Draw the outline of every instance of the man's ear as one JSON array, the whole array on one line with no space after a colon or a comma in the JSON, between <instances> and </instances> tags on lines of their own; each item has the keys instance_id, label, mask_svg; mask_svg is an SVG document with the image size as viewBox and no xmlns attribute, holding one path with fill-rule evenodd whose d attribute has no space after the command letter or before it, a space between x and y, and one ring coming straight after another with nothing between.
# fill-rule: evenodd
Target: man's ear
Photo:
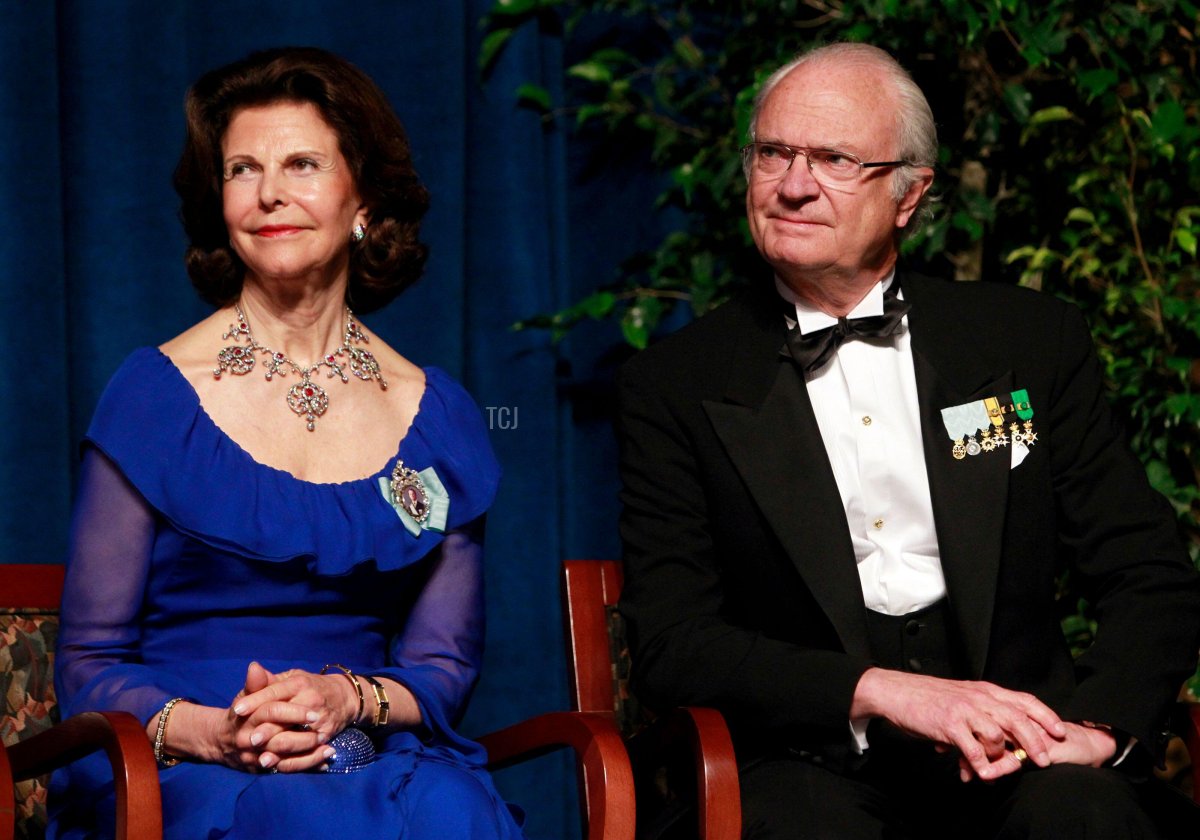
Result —
<instances>
[{"instance_id":1,"label":"man's ear","mask_svg":"<svg viewBox=\"0 0 1200 840\"><path fill-rule=\"evenodd\" d=\"M897 205L896 228L902 228L906 226L921 200L931 187L934 179L934 170L929 167L917 167L916 171L918 177L912 182L907 191Z\"/></svg>"}]
</instances>

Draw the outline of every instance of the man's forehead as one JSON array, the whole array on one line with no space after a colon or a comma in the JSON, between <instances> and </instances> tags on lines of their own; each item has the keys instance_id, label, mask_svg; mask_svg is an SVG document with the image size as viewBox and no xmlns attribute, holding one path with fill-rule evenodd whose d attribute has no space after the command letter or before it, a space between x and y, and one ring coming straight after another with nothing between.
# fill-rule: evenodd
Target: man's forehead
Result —
<instances>
[{"instance_id":1,"label":"man's forehead","mask_svg":"<svg viewBox=\"0 0 1200 840\"><path fill-rule=\"evenodd\" d=\"M888 93L891 87L887 76L879 68L859 63L843 63L827 60L801 65L794 69L778 83L768 96L764 106L781 101L807 102L815 106L833 106L840 102L857 100L876 105L889 99Z\"/></svg>"},{"instance_id":2,"label":"man's forehead","mask_svg":"<svg viewBox=\"0 0 1200 840\"><path fill-rule=\"evenodd\" d=\"M872 143L891 133L895 127L892 107L885 82L878 70L860 66L831 66L829 61L814 66L802 65L780 81L763 102L756 126L756 139L803 145L837 146L843 148L861 143Z\"/></svg>"}]
</instances>

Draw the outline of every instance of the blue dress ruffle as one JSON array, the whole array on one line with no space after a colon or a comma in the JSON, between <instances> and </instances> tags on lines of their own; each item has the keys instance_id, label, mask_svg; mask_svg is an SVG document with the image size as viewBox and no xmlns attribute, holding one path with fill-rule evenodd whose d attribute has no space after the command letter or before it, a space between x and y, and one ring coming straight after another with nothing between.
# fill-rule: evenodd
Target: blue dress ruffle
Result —
<instances>
[{"instance_id":1,"label":"blue dress ruffle","mask_svg":"<svg viewBox=\"0 0 1200 840\"><path fill-rule=\"evenodd\" d=\"M425 368L427 383L418 412L395 457L369 478L335 484L310 483L259 463L219 429L202 408L192 388L167 357L153 347L135 351L114 376L100 401L86 438L114 461L148 502L182 532L222 551L235 551L252 558L271 561L304 558L313 572L324 575L342 574L369 560L382 570L397 570L427 555L440 541L442 535L426 530L418 540L398 538L396 513L382 500L376 477L389 476L397 457L416 470L433 465L451 497L448 530L482 516L495 498L500 472L487 440L481 414L469 395L439 368Z\"/></svg>"}]
</instances>

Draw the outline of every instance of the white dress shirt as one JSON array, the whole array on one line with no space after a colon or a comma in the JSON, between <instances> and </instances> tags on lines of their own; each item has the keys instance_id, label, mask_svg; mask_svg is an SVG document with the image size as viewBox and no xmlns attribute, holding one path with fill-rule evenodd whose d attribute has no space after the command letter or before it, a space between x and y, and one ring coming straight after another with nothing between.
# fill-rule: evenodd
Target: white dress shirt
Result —
<instances>
[{"instance_id":1,"label":"white dress shirt","mask_svg":"<svg viewBox=\"0 0 1200 840\"><path fill-rule=\"evenodd\" d=\"M945 596L946 588L940 560L923 449L910 337L906 315L897 333L884 339L855 339L844 341L826 364L805 376L807 388L846 514L866 606L873 611L899 616L929 606ZM798 328L807 333L837 324L837 319L802 302L777 278L779 294L795 305ZM873 288L847 317L883 315L883 293L893 280L894 273Z\"/></svg>"}]
</instances>

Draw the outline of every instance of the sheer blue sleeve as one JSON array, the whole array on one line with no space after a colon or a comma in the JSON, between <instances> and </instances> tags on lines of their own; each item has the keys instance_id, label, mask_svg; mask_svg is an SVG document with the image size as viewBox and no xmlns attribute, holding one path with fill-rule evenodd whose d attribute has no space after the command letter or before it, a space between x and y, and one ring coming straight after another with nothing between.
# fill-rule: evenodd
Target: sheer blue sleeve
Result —
<instances>
[{"instance_id":1,"label":"sheer blue sleeve","mask_svg":"<svg viewBox=\"0 0 1200 840\"><path fill-rule=\"evenodd\" d=\"M72 522L55 669L56 691L64 716L86 711L126 710L145 723L174 695L156 681L155 674L140 662L140 619L156 527L155 513L110 460L90 446L84 453Z\"/></svg>"},{"instance_id":2,"label":"sheer blue sleeve","mask_svg":"<svg viewBox=\"0 0 1200 840\"><path fill-rule=\"evenodd\" d=\"M484 519L480 517L464 526L448 533L432 560L429 575L401 633L393 640L390 659L395 667L379 672L410 688L417 700L424 725L436 741L441 736L458 741L452 729L461 717L477 680L482 659L485 620L482 566Z\"/></svg>"}]
</instances>

